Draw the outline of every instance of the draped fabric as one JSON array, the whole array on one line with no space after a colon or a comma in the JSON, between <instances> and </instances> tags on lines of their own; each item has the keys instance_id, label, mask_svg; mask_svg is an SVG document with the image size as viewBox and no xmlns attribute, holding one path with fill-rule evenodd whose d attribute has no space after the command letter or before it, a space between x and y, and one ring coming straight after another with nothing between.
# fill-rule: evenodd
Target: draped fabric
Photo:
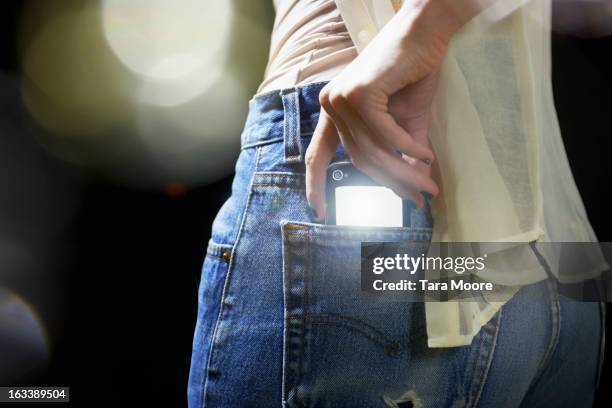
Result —
<instances>
[{"instance_id":1,"label":"draped fabric","mask_svg":"<svg viewBox=\"0 0 612 408\"><path fill-rule=\"evenodd\" d=\"M442 189L441 199L434 202L434 240L456 242L500 242L517 244L499 246L507 249L488 254L487 268L479 275L487 280L515 286L500 287L509 298L523 285L547 278L545 269L529 246L529 242L597 242L574 181L564 148L553 102L551 75L550 25L551 0L533 0L526 2L499 1L475 18L455 36L442 68L440 87L434 102L430 136L438 161L437 177ZM426 310L430 346L446 346L467 344L480 328L503 305L504 301L489 302L484 298L477 302L445 303L427 303ZM608 266L597 246L572 246L573 254L563 254L568 259L574 259L577 267L560 277L571 282L596 276ZM559 276L559 247L536 244L552 273Z\"/></svg>"},{"instance_id":2,"label":"draped fabric","mask_svg":"<svg viewBox=\"0 0 612 408\"><path fill-rule=\"evenodd\" d=\"M487 267L478 276L489 281L503 284L493 296L483 295L480 300L457 302L426 302L426 313L429 345L433 348L469 344L476 333L520 287L547 278L546 269L528 243L564 242L597 242L574 181L566 155L554 106L551 79L551 0L495 0L454 36L441 69L439 87L433 103L429 136L436 156L433 175L441 189L441 195L431 202L434 221L433 241L456 242L506 243L488 251ZM362 33L380 29L393 14L389 10L397 9L397 2L390 0L335 0L348 32L358 51L368 44ZM596 246L575 246L565 258L573 259L580 267L562 277L573 282L596 276L609 266ZM540 253L551 273L558 274L561 256L554 246L541 245ZM300 78L300 82L292 85L308 82L310 78ZM454 254L469 256L479 253L477 248L470 254ZM278 0L283 5L296 1ZM331 70L324 76L333 77Z\"/></svg>"}]
</instances>

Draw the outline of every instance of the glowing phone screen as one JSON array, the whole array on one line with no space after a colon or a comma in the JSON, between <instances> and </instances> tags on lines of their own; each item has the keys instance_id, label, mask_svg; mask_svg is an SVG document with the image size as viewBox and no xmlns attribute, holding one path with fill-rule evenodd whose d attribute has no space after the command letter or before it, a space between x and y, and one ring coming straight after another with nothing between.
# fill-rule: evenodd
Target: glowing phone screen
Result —
<instances>
[{"instance_id":1,"label":"glowing phone screen","mask_svg":"<svg viewBox=\"0 0 612 408\"><path fill-rule=\"evenodd\" d=\"M336 216L336 225L355 226L398 227L403 226L403 222L402 199L398 196L389 188L380 186L341 186L336 188L335 192Z\"/></svg>"}]
</instances>

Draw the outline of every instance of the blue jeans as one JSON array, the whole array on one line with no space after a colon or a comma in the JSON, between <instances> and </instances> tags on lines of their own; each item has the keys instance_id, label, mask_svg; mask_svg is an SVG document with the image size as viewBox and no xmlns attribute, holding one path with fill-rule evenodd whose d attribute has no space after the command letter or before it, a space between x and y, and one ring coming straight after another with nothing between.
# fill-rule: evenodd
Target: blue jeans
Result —
<instances>
[{"instance_id":1,"label":"blue jeans","mask_svg":"<svg viewBox=\"0 0 612 408\"><path fill-rule=\"evenodd\" d=\"M188 391L189 407L468 407L591 407L601 358L602 325L600 304L576 302L558 295L553 282L545 281L522 288L481 330L469 347L427 348L423 303L415 302L385 302L367 297L360 288L360 245L361 241L406 242L415 255L421 254L431 238L432 221L427 206L412 213L410 228L351 229L314 223L305 198L303 157L319 115L318 95L323 83L259 95L251 101L230 198L222 207L214 223L202 272ZM345 152L339 147L334 160L346 160Z\"/></svg>"}]
</instances>

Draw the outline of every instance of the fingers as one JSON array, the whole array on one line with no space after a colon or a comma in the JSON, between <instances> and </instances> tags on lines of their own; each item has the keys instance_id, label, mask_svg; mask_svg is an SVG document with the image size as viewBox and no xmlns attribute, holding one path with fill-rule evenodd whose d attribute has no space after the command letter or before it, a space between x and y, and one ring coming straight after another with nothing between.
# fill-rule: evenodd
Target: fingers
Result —
<instances>
[{"instance_id":1,"label":"fingers","mask_svg":"<svg viewBox=\"0 0 612 408\"><path fill-rule=\"evenodd\" d=\"M429 177L429 167L420 161L418 165L405 158L407 156L397 152L395 146L391 146L385 138L377 138L365 121L346 99L330 97L330 112L340 131L340 137L344 146L354 165L377 182L390 188L397 194L403 198L413 200L419 208L424 205L423 191L437 197L438 188L434 181ZM431 151L427 147L422 151Z\"/></svg>"},{"instance_id":2,"label":"fingers","mask_svg":"<svg viewBox=\"0 0 612 408\"><path fill-rule=\"evenodd\" d=\"M321 109L320 117L312 138L305 155L306 173L306 194L309 205L316 212L317 220L322 220L325 215L325 198L326 176L327 168L331 161L339 143L339 139L338 134L333 122L324 109Z\"/></svg>"},{"instance_id":3,"label":"fingers","mask_svg":"<svg viewBox=\"0 0 612 408\"><path fill-rule=\"evenodd\" d=\"M398 195L403 198L411 200L420 208L425 204L424 200L423 193L427 193L435 197L439 192L438 187L434 181L427 175L418 171L408 163L397 156L391 156L379 168L375 167L371 170L374 174L373 178L376 177L376 173L380 172L380 180L378 182L388 186Z\"/></svg>"},{"instance_id":4,"label":"fingers","mask_svg":"<svg viewBox=\"0 0 612 408\"><path fill-rule=\"evenodd\" d=\"M328 92L328 97L332 110L336 111L343 118L346 123L352 123L357 115L366 123L370 133L396 150L409 156L430 164L434 159L434 154L427 144L418 141L398 123L388 110L389 98L381 94L376 95L363 90L358 87L351 91L338 91L333 89Z\"/></svg>"},{"instance_id":5,"label":"fingers","mask_svg":"<svg viewBox=\"0 0 612 408\"><path fill-rule=\"evenodd\" d=\"M362 116L373 133L381 135L386 141L390 145L400 152L422 161L430 165L434 159L433 151L425 144L417 142L412 135L402 128L389 113L382 113L373 114L366 111Z\"/></svg>"},{"instance_id":6,"label":"fingers","mask_svg":"<svg viewBox=\"0 0 612 408\"><path fill-rule=\"evenodd\" d=\"M414 166L400 156L389 151L381 150L364 154L361 150L357 150L349 154L355 166L368 175L375 181L380 184L389 187L398 195L403 198L413 201L420 209L424 204L423 192L427 193L435 197L439 192L438 187L434 181L425 173L417 170ZM375 151L375 146L372 146L371 151Z\"/></svg>"}]
</instances>

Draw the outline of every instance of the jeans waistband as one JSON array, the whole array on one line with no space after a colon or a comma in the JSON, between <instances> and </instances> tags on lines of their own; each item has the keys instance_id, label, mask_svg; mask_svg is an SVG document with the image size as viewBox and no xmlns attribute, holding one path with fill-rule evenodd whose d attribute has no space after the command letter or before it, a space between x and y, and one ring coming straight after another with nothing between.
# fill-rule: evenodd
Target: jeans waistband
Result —
<instances>
[{"instance_id":1,"label":"jeans waistband","mask_svg":"<svg viewBox=\"0 0 612 408\"><path fill-rule=\"evenodd\" d=\"M289 88L272 91L254 96L249 102L249 110L245 126L241 136L241 145L243 149L273 142L284 141L285 149L285 158L287 162L299 161L303 156L301 138L312 134L318 121L320 109L319 94L327 82L317 82L298 87Z\"/></svg>"},{"instance_id":2,"label":"jeans waistband","mask_svg":"<svg viewBox=\"0 0 612 408\"><path fill-rule=\"evenodd\" d=\"M320 110L319 93L328 82L317 82L298 87L276 90L254 96L249 102L249 110L245 126L241 136L242 149L253 147L276 142L282 142L284 150L284 163L303 165L304 147L309 144L301 138L312 135L318 122ZM430 228L432 223L429 205L426 199L426 206L411 211L411 226ZM332 162L349 159L341 144L339 145Z\"/></svg>"}]
</instances>

